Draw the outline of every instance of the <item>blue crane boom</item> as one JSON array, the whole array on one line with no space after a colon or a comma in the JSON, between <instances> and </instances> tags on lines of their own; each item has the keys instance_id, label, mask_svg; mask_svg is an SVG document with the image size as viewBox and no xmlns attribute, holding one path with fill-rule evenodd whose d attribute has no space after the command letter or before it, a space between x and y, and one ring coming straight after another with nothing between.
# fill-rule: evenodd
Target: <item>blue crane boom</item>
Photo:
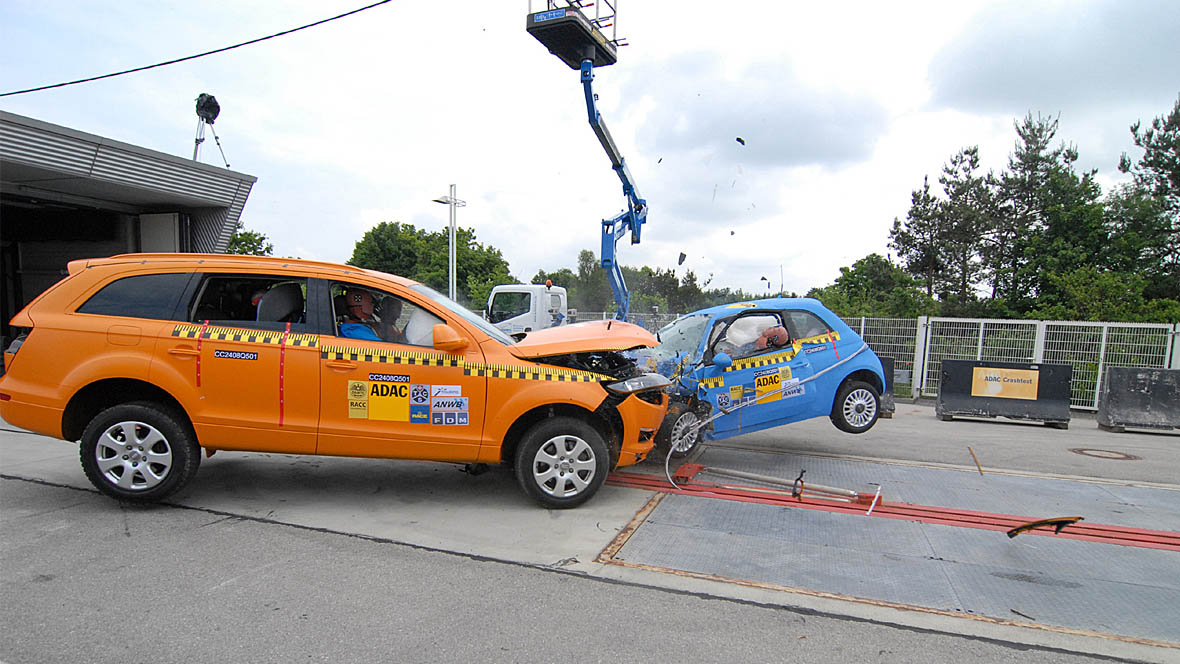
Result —
<instances>
[{"instance_id":1,"label":"blue crane boom","mask_svg":"<svg viewBox=\"0 0 1180 664\"><path fill-rule=\"evenodd\" d=\"M647 203L639 194L626 164L597 108L592 86L595 66L607 66L617 62L617 47L622 40L607 38L601 30L614 25L615 15L614 6L610 0L588 3L583 0L546 0L546 9L535 13L529 12L525 28L570 68L579 69L585 96L589 122L605 151L622 184L627 203L626 209L614 218L602 221L601 264L606 272L617 306L616 317L621 320L627 316L629 309L629 293L616 254L618 241L630 231L632 244L639 244L647 213ZM595 6L595 18L586 18L582 9Z\"/></svg>"},{"instance_id":2,"label":"blue crane boom","mask_svg":"<svg viewBox=\"0 0 1180 664\"><path fill-rule=\"evenodd\" d=\"M629 310L629 294L621 267L616 258L617 243L629 231L631 235L631 244L638 244L641 239L642 226L646 222L647 212L646 200L639 194L626 164L597 108L595 96L592 89L593 73L593 59L582 60L580 71L585 94L589 123L607 154L613 169L620 179L627 202L627 208L617 216L602 221L601 254L601 264L606 272L617 306L616 318L624 320Z\"/></svg>"}]
</instances>

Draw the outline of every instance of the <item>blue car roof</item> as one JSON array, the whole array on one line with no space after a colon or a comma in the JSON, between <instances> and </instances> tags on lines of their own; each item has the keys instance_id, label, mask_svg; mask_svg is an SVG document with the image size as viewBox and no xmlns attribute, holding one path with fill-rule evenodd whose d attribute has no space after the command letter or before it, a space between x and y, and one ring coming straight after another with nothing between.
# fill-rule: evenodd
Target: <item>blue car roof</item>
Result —
<instances>
[{"instance_id":1,"label":"blue car roof","mask_svg":"<svg viewBox=\"0 0 1180 664\"><path fill-rule=\"evenodd\" d=\"M685 315L698 315L703 314L712 317L737 313L746 309L800 309L820 314L835 315L819 301L813 298L768 298L762 299L719 305L692 312Z\"/></svg>"}]
</instances>

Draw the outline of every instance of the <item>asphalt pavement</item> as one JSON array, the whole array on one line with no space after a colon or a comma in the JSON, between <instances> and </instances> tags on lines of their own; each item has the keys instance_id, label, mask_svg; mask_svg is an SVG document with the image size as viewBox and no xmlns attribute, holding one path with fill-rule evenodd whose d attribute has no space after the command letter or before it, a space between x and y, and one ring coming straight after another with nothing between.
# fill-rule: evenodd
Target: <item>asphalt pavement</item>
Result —
<instances>
[{"instance_id":1,"label":"asphalt pavement","mask_svg":"<svg viewBox=\"0 0 1180 664\"><path fill-rule=\"evenodd\" d=\"M193 484L164 505L141 507L121 504L93 491L81 473L75 445L14 430L0 422L0 634L0 659L5 662L118 661L560 661L876 661L941 662L964 658L986 661L1056 662L1102 660L1180 661L1180 649L1057 631L978 621L597 563L595 559L650 501L651 492L608 486L583 508L548 512L529 501L504 470L471 477L448 464L224 453L205 460ZM1176 490L1180 434L1102 432L1080 415L1066 432L1026 423L937 421L930 406L901 403L896 416L861 437L840 433L824 419L732 439L717 445L975 470L971 447L984 472L1073 478ZM1070 449L1114 451L1135 460L1078 454ZM649 460L639 469L654 473L661 464Z\"/></svg>"}]
</instances>

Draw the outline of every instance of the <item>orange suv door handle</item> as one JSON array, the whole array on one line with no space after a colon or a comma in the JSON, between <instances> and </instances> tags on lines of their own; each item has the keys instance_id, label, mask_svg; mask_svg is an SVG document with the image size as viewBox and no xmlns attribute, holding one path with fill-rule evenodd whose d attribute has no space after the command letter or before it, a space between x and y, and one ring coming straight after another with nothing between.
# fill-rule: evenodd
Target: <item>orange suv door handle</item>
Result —
<instances>
[{"instance_id":1,"label":"orange suv door handle","mask_svg":"<svg viewBox=\"0 0 1180 664\"><path fill-rule=\"evenodd\" d=\"M329 361L325 364L330 368L339 371L344 371L356 369L358 365L356 363L345 361L338 361Z\"/></svg>"},{"instance_id":2,"label":"orange suv door handle","mask_svg":"<svg viewBox=\"0 0 1180 664\"><path fill-rule=\"evenodd\" d=\"M183 347L178 347L170 348L167 352L170 354L178 356L184 356L191 357L200 355L200 351L197 350L190 347Z\"/></svg>"}]
</instances>

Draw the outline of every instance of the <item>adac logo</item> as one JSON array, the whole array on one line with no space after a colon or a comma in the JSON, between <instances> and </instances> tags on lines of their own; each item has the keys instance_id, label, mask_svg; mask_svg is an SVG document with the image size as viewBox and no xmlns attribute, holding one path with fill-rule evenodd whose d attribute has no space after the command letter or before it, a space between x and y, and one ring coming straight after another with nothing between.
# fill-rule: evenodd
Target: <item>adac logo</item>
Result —
<instances>
[{"instance_id":1,"label":"adac logo","mask_svg":"<svg viewBox=\"0 0 1180 664\"><path fill-rule=\"evenodd\" d=\"M362 399L366 397L368 390L364 382L359 381L350 382L349 389L349 397L352 399Z\"/></svg>"}]
</instances>

